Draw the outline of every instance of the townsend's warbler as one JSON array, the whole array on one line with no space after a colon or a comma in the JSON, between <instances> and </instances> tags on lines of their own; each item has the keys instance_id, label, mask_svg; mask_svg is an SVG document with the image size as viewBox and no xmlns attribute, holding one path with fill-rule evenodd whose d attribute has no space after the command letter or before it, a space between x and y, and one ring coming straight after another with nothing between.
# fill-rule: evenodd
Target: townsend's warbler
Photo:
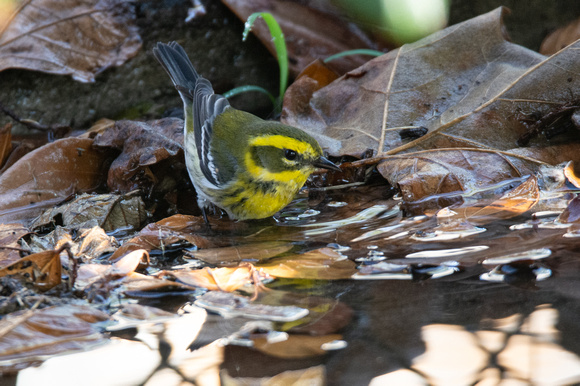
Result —
<instances>
[{"instance_id":1,"label":"townsend's warbler","mask_svg":"<svg viewBox=\"0 0 580 386\"><path fill-rule=\"evenodd\" d=\"M274 122L263 120L251 114L232 108L223 96L215 94L210 82L197 73L182 47L174 41L168 44L158 43L152 52L170 76L184 103L184 143L186 166L198 196L198 203L205 216L205 208L211 203L225 210L230 218L243 220L264 218L272 215L287 205L303 185L310 174L318 167L340 171L338 167L324 157L321 147L314 138L299 129Z\"/></svg>"}]
</instances>

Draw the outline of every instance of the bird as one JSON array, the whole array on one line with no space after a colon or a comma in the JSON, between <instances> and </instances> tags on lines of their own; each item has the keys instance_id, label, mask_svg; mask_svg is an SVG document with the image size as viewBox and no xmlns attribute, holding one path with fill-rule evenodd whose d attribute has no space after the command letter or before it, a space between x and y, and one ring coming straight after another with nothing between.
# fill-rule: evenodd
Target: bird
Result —
<instances>
[{"instance_id":1,"label":"bird","mask_svg":"<svg viewBox=\"0 0 580 386\"><path fill-rule=\"evenodd\" d=\"M314 138L303 130L274 121L264 120L250 113L233 108L225 97L215 93L210 82L198 74L183 47L176 42L164 43L159 42L153 49L154 56L169 75L183 102L184 110L184 148L186 167L197 194L197 201L207 225L206 208L214 205L224 210L231 220L250 220L270 217L289 204L317 167L340 172L339 167L324 157L322 148Z\"/></svg>"}]
</instances>

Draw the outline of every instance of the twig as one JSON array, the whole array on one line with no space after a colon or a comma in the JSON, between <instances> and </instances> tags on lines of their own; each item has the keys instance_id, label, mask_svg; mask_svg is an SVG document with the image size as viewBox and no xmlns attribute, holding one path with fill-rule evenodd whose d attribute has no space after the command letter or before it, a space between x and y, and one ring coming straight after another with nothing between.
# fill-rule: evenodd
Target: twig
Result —
<instances>
[{"instance_id":1,"label":"twig","mask_svg":"<svg viewBox=\"0 0 580 386\"><path fill-rule=\"evenodd\" d=\"M20 118L16 113L4 106L2 102L0 102L0 111L11 118L18 123L22 124L31 129L43 131L48 132L63 133L63 134L71 130L71 127L67 125L51 125L47 126L33 120Z\"/></svg>"}]
</instances>

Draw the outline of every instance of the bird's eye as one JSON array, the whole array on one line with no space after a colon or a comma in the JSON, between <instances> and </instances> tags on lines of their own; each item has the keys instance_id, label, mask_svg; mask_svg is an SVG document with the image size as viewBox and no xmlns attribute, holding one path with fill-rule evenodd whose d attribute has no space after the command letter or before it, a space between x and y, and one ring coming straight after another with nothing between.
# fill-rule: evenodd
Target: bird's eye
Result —
<instances>
[{"instance_id":1,"label":"bird's eye","mask_svg":"<svg viewBox=\"0 0 580 386\"><path fill-rule=\"evenodd\" d=\"M295 160L297 156L297 155L296 151L289 149L285 149L285 154L284 154L286 159L291 160Z\"/></svg>"}]
</instances>

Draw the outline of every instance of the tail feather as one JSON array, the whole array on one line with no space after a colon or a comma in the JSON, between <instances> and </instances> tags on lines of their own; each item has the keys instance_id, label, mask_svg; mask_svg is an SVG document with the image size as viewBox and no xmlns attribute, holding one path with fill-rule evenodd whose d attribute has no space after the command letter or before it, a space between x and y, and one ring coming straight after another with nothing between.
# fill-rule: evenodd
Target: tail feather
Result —
<instances>
[{"instance_id":1,"label":"tail feather","mask_svg":"<svg viewBox=\"0 0 580 386\"><path fill-rule=\"evenodd\" d=\"M187 55L181 46L174 41L168 44L160 43L153 49L153 54L169 75L172 81L182 97L186 97L190 100L193 100L195 89L200 77L193 66ZM210 92L213 93L213 90L210 85Z\"/></svg>"}]
</instances>

